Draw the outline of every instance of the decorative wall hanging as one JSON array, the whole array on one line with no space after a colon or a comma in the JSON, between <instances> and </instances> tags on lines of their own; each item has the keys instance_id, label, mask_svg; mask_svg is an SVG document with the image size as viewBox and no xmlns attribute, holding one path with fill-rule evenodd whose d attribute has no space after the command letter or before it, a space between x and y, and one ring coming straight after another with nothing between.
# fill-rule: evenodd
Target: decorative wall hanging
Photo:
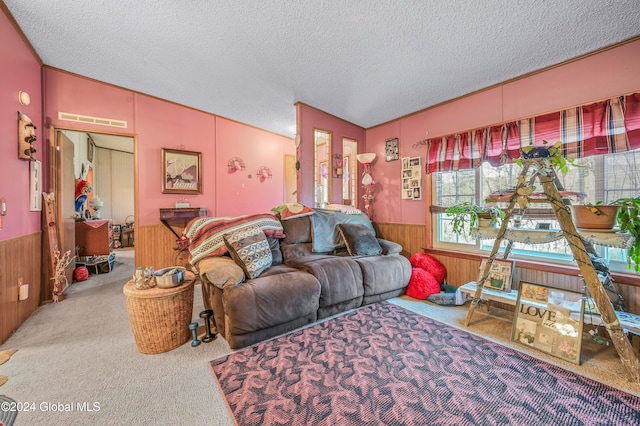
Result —
<instances>
[{"instance_id":1,"label":"decorative wall hanging","mask_svg":"<svg viewBox=\"0 0 640 426\"><path fill-rule=\"evenodd\" d=\"M365 211L368 216L371 220L373 215L372 211L373 189L375 182L371 174L371 163L376 159L376 153L363 153L356 156L357 161L364 165L364 169L362 181L362 184L365 189L365 194L362 198L364 199L365 205Z\"/></svg>"},{"instance_id":2,"label":"decorative wall hanging","mask_svg":"<svg viewBox=\"0 0 640 426\"><path fill-rule=\"evenodd\" d=\"M42 211L42 174L41 161L35 160L30 162L30 211Z\"/></svg>"},{"instance_id":3,"label":"decorative wall hanging","mask_svg":"<svg viewBox=\"0 0 640 426\"><path fill-rule=\"evenodd\" d=\"M245 164L243 160L241 158L237 157L232 157L228 162L228 171L232 173L236 171L241 171L245 169Z\"/></svg>"},{"instance_id":4,"label":"decorative wall hanging","mask_svg":"<svg viewBox=\"0 0 640 426\"><path fill-rule=\"evenodd\" d=\"M18 112L19 123L18 126L18 159L35 160L33 155L37 150L31 145L36 141L36 137L35 133L36 127L30 118L24 114Z\"/></svg>"},{"instance_id":5,"label":"decorative wall hanging","mask_svg":"<svg viewBox=\"0 0 640 426\"><path fill-rule=\"evenodd\" d=\"M90 135L87 138L87 161L91 163L93 162L94 158L95 143Z\"/></svg>"},{"instance_id":6,"label":"decorative wall hanging","mask_svg":"<svg viewBox=\"0 0 640 426\"><path fill-rule=\"evenodd\" d=\"M404 157L402 160L402 199L421 200L422 196L421 187L421 161L420 157Z\"/></svg>"},{"instance_id":7,"label":"decorative wall hanging","mask_svg":"<svg viewBox=\"0 0 640 426\"><path fill-rule=\"evenodd\" d=\"M272 178L272 174L270 169L266 166L262 166L257 170L256 174L258 178L262 181Z\"/></svg>"},{"instance_id":8,"label":"decorative wall hanging","mask_svg":"<svg viewBox=\"0 0 640 426\"><path fill-rule=\"evenodd\" d=\"M185 194L202 194L202 154L199 152L162 148L162 193Z\"/></svg>"},{"instance_id":9,"label":"decorative wall hanging","mask_svg":"<svg viewBox=\"0 0 640 426\"><path fill-rule=\"evenodd\" d=\"M334 153L333 164L333 177L336 178L342 178L343 174L343 161L342 154L338 153L336 153L335 155Z\"/></svg>"},{"instance_id":10,"label":"decorative wall hanging","mask_svg":"<svg viewBox=\"0 0 640 426\"><path fill-rule=\"evenodd\" d=\"M399 159L399 141L397 137L392 139L387 139L385 142L385 153L387 162L397 160Z\"/></svg>"}]
</instances>

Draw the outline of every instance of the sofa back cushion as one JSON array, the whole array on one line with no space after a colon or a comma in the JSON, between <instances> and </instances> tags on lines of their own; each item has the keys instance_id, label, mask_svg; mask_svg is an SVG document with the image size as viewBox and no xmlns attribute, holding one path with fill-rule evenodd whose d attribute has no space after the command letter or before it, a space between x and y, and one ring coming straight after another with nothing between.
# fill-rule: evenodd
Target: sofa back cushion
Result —
<instances>
[{"instance_id":1,"label":"sofa back cushion","mask_svg":"<svg viewBox=\"0 0 640 426\"><path fill-rule=\"evenodd\" d=\"M312 228L309 216L305 216L303 217L293 218L281 222L282 224L285 236L282 240L282 244L287 244L312 243Z\"/></svg>"},{"instance_id":2,"label":"sofa back cushion","mask_svg":"<svg viewBox=\"0 0 640 426\"><path fill-rule=\"evenodd\" d=\"M267 237L268 242L270 247L272 258L272 266L278 265L283 263L283 256L280 247L280 240L275 238Z\"/></svg>"},{"instance_id":3,"label":"sofa back cushion","mask_svg":"<svg viewBox=\"0 0 640 426\"><path fill-rule=\"evenodd\" d=\"M369 218L364 214L358 214L356 215L322 209L316 209L315 215L310 216L311 220L312 234L313 251L317 253L330 252L345 246L345 244L339 232L338 227L339 224L361 224L368 228L371 234L375 237L375 231Z\"/></svg>"}]
</instances>

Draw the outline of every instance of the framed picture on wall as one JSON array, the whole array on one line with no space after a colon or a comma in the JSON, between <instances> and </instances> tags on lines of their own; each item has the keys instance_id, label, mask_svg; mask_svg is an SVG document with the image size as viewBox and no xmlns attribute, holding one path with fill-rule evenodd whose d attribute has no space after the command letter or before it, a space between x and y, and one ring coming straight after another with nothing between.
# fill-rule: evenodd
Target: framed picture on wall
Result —
<instances>
[{"instance_id":1,"label":"framed picture on wall","mask_svg":"<svg viewBox=\"0 0 640 426\"><path fill-rule=\"evenodd\" d=\"M584 299L581 293L521 281L512 329L511 340L537 349L557 357L576 364L580 364L583 327L584 307Z\"/></svg>"},{"instance_id":2,"label":"framed picture on wall","mask_svg":"<svg viewBox=\"0 0 640 426\"><path fill-rule=\"evenodd\" d=\"M397 160L399 159L399 142L398 138L392 138L394 139L389 139L385 141L385 156L387 162Z\"/></svg>"},{"instance_id":3,"label":"framed picture on wall","mask_svg":"<svg viewBox=\"0 0 640 426\"><path fill-rule=\"evenodd\" d=\"M421 200L422 197L421 192L421 187L414 187L412 190L412 199L415 200Z\"/></svg>"},{"instance_id":4,"label":"framed picture on wall","mask_svg":"<svg viewBox=\"0 0 640 426\"><path fill-rule=\"evenodd\" d=\"M94 155L95 143L91 137L92 136L88 136L87 139L87 161L91 163L94 159Z\"/></svg>"},{"instance_id":5,"label":"framed picture on wall","mask_svg":"<svg viewBox=\"0 0 640 426\"><path fill-rule=\"evenodd\" d=\"M177 194L202 194L202 154L198 152L172 149L162 148L162 193Z\"/></svg>"}]
</instances>

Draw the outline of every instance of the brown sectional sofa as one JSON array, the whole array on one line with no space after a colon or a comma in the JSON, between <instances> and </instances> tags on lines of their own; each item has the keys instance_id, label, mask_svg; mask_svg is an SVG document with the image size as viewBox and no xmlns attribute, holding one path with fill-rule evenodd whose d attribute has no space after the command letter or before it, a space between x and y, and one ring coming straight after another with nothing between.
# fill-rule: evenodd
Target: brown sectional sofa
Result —
<instances>
[{"instance_id":1,"label":"brown sectional sofa","mask_svg":"<svg viewBox=\"0 0 640 426\"><path fill-rule=\"evenodd\" d=\"M342 213L316 210L313 216L304 216L281 221L286 237L282 239L268 238L273 260L270 267L254 279L230 278L230 273L221 269L235 266L227 259L217 259L213 262L203 261L196 264L201 276L204 306L214 311L214 321L217 332L227 340L232 349L244 347L296 329L326 317L403 294L411 277L411 266L408 260L400 254L402 246L382 239L376 239L382 249L382 254L371 256L350 256L336 238L336 248L322 253L314 242L314 227L319 219L330 218L329 225L353 221L353 216ZM357 221L367 223L373 233L373 228L365 215L358 215ZM331 241L328 235L323 235L325 241Z\"/></svg>"}]
</instances>

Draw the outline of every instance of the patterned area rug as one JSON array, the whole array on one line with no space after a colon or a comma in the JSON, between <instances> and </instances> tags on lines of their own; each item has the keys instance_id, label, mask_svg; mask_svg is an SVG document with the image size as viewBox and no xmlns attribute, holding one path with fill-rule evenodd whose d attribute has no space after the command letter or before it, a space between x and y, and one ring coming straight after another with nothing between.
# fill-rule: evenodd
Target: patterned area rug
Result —
<instances>
[{"instance_id":1,"label":"patterned area rug","mask_svg":"<svg viewBox=\"0 0 640 426\"><path fill-rule=\"evenodd\" d=\"M211 361L212 370L239 425L585 425L640 425L640 398L584 377L386 302L381 302Z\"/></svg>"}]
</instances>

